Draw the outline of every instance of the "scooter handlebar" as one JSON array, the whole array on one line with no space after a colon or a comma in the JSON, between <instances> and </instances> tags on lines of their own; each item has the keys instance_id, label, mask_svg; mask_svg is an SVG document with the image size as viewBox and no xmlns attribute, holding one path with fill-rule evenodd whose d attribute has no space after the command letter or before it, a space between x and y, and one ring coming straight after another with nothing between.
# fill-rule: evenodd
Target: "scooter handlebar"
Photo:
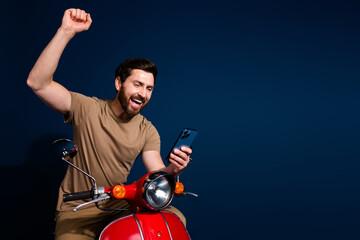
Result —
<instances>
[{"instance_id":1,"label":"scooter handlebar","mask_svg":"<svg viewBox=\"0 0 360 240\"><path fill-rule=\"evenodd\" d=\"M76 193L64 194L63 197L63 201L66 202L71 201L84 199L93 198L94 194L93 191L86 191L82 192L78 192Z\"/></svg>"}]
</instances>

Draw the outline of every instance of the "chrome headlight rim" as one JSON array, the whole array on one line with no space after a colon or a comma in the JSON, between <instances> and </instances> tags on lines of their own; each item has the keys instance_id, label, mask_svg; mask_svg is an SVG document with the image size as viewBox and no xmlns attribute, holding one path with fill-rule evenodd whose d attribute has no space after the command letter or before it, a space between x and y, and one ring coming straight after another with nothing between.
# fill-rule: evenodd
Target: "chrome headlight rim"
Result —
<instances>
[{"instance_id":1,"label":"chrome headlight rim","mask_svg":"<svg viewBox=\"0 0 360 240\"><path fill-rule=\"evenodd\" d=\"M166 208L172 201L174 195L175 187L175 178L174 176L162 171L150 173L143 183L143 188L144 190L142 196L147 206L151 209L156 210L160 210Z\"/></svg>"}]
</instances>

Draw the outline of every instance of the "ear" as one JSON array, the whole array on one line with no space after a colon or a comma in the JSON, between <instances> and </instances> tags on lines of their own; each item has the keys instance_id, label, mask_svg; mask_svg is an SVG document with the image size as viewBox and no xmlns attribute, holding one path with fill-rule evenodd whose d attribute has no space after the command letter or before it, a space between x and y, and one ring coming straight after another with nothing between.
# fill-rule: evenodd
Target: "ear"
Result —
<instances>
[{"instance_id":1,"label":"ear","mask_svg":"<svg viewBox=\"0 0 360 240\"><path fill-rule=\"evenodd\" d=\"M121 87L121 83L122 84L119 76L117 76L115 80L115 87L117 91L119 91Z\"/></svg>"}]
</instances>

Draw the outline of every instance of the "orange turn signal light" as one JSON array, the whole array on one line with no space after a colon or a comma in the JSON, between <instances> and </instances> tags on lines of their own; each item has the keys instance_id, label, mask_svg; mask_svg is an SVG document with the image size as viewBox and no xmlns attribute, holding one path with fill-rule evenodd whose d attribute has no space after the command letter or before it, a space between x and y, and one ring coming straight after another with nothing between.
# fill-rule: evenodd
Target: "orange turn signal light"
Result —
<instances>
[{"instance_id":1,"label":"orange turn signal light","mask_svg":"<svg viewBox=\"0 0 360 240\"><path fill-rule=\"evenodd\" d=\"M112 192L114 197L118 199L120 199L124 198L125 194L126 194L126 190L124 186L120 185L116 185L113 189L113 191Z\"/></svg>"},{"instance_id":2,"label":"orange turn signal light","mask_svg":"<svg viewBox=\"0 0 360 240\"><path fill-rule=\"evenodd\" d=\"M175 194L181 194L184 190L184 185L180 182L176 182L175 190Z\"/></svg>"}]
</instances>

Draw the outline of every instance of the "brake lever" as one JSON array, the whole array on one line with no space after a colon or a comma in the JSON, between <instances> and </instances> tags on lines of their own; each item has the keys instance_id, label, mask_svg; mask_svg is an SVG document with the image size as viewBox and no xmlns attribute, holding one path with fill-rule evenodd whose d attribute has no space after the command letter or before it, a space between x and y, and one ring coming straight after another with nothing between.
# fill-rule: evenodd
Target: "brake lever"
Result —
<instances>
[{"instance_id":1,"label":"brake lever","mask_svg":"<svg viewBox=\"0 0 360 240\"><path fill-rule=\"evenodd\" d=\"M96 203L110 199L111 197L110 195L106 193L103 193L101 194L93 200L85 203L81 204L80 205L73 209L73 212L75 212L79 209L93 203Z\"/></svg>"},{"instance_id":2,"label":"brake lever","mask_svg":"<svg viewBox=\"0 0 360 240\"><path fill-rule=\"evenodd\" d=\"M178 195L183 196L189 195L197 198L199 195L195 193L189 192L183 192Z\"/></svg>"}]
</instances>

